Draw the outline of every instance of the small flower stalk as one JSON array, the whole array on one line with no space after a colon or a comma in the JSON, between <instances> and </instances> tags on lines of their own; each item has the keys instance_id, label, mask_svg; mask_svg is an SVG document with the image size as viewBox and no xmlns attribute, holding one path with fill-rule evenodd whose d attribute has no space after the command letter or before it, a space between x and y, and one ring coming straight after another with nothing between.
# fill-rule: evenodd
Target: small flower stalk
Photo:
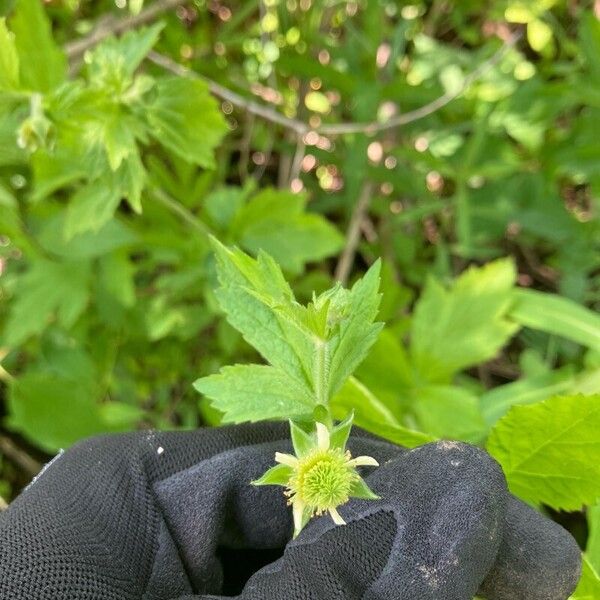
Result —
<instances>
[{"instance_id":1,"label":"small flower stalk","mask_svg":"<svg viewBox=\"0 0 600 600\"><path fill-rule=\"evenodd\" d=\"M286 488L284 493L293 509L294 529L294 537L298 536L311 517L328 513L336 524L342 525L346 524L337 509L353 498L375 500L379 498L368 486L356 470L359 466L379 466L374 458L367 456L352 457L346 446L352 426L353 416L331 429L317 421L314 433L309 434L295 422L290 421L291 436L295 455L276 453L275 459L278 464L270 469L259 479L251 483L255 485L280 485Z\"/></svg>"}]
</instances>

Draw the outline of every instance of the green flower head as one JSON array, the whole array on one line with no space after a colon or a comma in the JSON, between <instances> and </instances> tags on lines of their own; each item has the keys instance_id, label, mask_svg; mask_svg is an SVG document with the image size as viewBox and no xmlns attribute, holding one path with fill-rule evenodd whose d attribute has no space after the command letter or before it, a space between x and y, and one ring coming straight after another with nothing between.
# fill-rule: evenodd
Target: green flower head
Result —
<instances>
[{"instance_id":1,"label":"green flower head","mask_svg":"<svg viewBox=\"0 0 600 600\"><path fill-rule=\"evenodd\" d=\"M312 435L307 433L298 425L291 421L290 426L295 455L276 453L275 459L278 464L265 473L254 485L283 485L286 489L285 494L293 509L295 538L313 516L328 513L336 524L341 525L346 524L337 509L352 497L364 499L378 499L359 475L356 468L360 466L379 466L374 458L367 456L352 458L350 452L345 449L352 425L352 416L331 430L322 423L316 423L316 430Z\"/></svg>"}]
</instances>

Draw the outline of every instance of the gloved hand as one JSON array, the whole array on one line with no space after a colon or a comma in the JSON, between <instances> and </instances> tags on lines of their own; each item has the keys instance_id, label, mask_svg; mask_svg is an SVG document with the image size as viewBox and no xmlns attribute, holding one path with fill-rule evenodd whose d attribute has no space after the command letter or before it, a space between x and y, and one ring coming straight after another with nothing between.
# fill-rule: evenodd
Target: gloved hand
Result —
<instances>
[{"instance_id":1,"label":"gloved hand","mask_svg":"<svg viewBox=\"0 0 600 600\"><path fill-rule=\"evenodd\" d=\"M358 433L348 444L353 455L372 455L383 465L365 478L383 500L350 502L340 510L348 525L335 526L328 516L313 520L295 541L291 541L291 515L280 487L254 487L248 484L272 465L275 451L290 452L287 425L262 424L185 432L143 432L86 439L55 459L0 517L0 599L9 600L206 600L239 594L241 600L470 600L476 594L494 600L565 600L579 577L580 561L578 548L568 532L509 495L499 466L481 449L453 442L439 442L408 451ZM241 591L243 573L269 561L249 579Z\"/></svg>"}]
</instances>

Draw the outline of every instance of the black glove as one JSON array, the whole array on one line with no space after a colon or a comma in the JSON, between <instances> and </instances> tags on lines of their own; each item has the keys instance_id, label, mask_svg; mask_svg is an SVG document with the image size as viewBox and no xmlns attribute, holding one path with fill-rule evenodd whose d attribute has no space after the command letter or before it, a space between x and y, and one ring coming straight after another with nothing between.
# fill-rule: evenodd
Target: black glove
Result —
<instances>
[{"instance_id":1,"label":"black glove","mask_svg":"<svg viewBox=\"0 0 600 600\"><path fill-rule=\"evenodd\" d=\"M0 596L1 600L205 600L235 595L244 600L471 600L475 594L494 600L565 600L574 588L580 572L580 555L573 538L563 529L508 494L500 467L481 449L453 442L431 444L409 451L360 434L350 440L352 455L372 455L383 465L365 479L383 499L378 501L353 500L339 510L348 524L336 527L328 516L313 520L295 541L291 541L291 515L280 487L254 487L248 484L272 465L275 451L290 452L287 425L265 424L185 432L143 432L86 439L55 459L27 490L0 516ZM242 589L244 573L256 570Z\"/></svg>"}]
</instances>

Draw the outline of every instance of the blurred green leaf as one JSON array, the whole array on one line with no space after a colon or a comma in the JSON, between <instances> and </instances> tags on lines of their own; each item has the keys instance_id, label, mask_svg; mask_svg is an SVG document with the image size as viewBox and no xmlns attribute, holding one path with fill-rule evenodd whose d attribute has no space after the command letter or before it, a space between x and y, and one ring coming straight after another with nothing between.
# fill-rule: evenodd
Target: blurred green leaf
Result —
<instances>
[{"instance_id":1,"label":"blurred green leaf","mask_svg":"<svg viewBox=\"0 0 600 600\"><path fill-rule=\"evenodd\" d=\"M96 232L111 219L121 200L119 191L108 178L102 178L81 188L71 199L65 222L65 236L68 241L78 234L90 231Z\"/></svg>"},{"instance_id":2,"label":"blurred green leaf","mask_svg":"<svg viewBox=\"0 0 600 600\"><path fill-rule=\"evenodd\" d=\"M18 88L19 82L19 60L13 36L7 28L5 19L0 17L0 89L7 89L9 90Z\"/></svg>"},{"instance_id":3,"label":"blurred green leaf","mask_svg":"<svg viewBox=\"0 0 600 600\"><path fill-rule=\"evenodd\" d=\"M531 290L520 289L515 291L515 300L510 312L510 316L521 325L553 334L566 338L595 350L600 350L600 316L567 298Z\"/></svg>"},{"instance_id":4,"label":"blurred green leaf","mask_svg":"<svg viewBox=\"0 0 600 600\"><path fill-rule=\"evenodd\" d=\"M517 325L510 322L507 318L512 299L512 290L515 280L515 268L511 260L499 260L480 268L471 267L457 279L449 290L430 277L422 295L416 305L411 328L411 356L420 375L424 380L439 383L448 382L456 372L494 357L500 349L518 329Z\"/></svg>"},{"instance_id":5,"label":"blurred green leaf","mask_svg":"<svg viewBox=\"0 0 600 600\"><path fill-rule=\"evenodd\" d=\"M264 189L255 196L237 212L232 227L232 234L242 247L254 253L262 250L268 253L286 270L292 273L300 273L307 262L316 261L336 253L343 245L343 238L337 230L322 217L305 211L307 199L306 195L271 189Z\"/></svg>"},{"instance_id":6,"label":"blurred green leaf","mask_svg":"<svg viewBox=\"0 0 600 600\"><path fill-rule=\"evenodd\" d=\"M23 375L12 385L8 400L11 414L10 426L40 447L51 453L69 446L81 438L110 430L102 419L93 389L90 389L89 381L63 377L47 373L32 372Z\"/></svg>"},{"instance_id":7,"label":"blurred green leaf","mask_svg":"<svg viewBox=\"0 0 600 600\"><path fill-rule=\"evenodd\" d=\"M148 27L143 27L137 30L131 30L126 32L119 38L110 37L95 48L89 60L90 68L92 77L105 77L107 69L122 70L124 74L132 76L143 60L156 43L163 28L164 23L158 23Z\"/></svg>"},{"instance_id":8,"label":"blurred green leaf","mask_svg":"<svg viewBox=\"0 0 600 600\"><path fill-rule=\"evenodd\" d=\"M15 42L19 57L20 79L23 87L33 90L44 92L48 92L60 85L66 77L67 67L66 57L54 40L50 21L43 7L43 3L38 0L17 0L15 10L10 20L10 26L15 35Z\"/></svg>"},{"instance_id":9,"label":"blurred green leaf","mask_svg":"<svg viewBox=\"0 0 600 600\"><path fill-rule=\"evenodd\" d=\"M508 384L498 386L484 393L480 399L483 416L487 425L491 426L507 413L512 406L528 404L532 404L571 390L573 383L573 369L566 367L560 370L543 373L531 377L527 377Z\"/></svg>"},{"instance_id":10,"label":"blurred green leaf","mask_svg":"<svg viewBox=\"0 0 600 600\"><path fill-rule=\"evenodd\" d=\"M421 429L437 438L449 438L472 442L477 442L482 438L485 426L481 415L477 396L467 390L456 386L430 385L416 388L412 392L411 408L417 417Z\"/></svg>"},{"instance_id":11,"label":"blurred green leaf","mask_svg":"<svg viewBox=\"0 0 600 600\"><path fill-rule=\"evenodd\" d=\"M44 260L38 260L23 277L16 297L13 302L2 338L4 343L9 346L16 346L22 343L32 335L39 333L45 329L51 318L55 318L59 323L68 328L72 326L84 310L88 299L88 289L90 273L90 265L84 262L55 262Z\"/></svg>"},{"instance_id":12,"label":"blurred green leaf","mask_svg":"<svg viewBox=\"0 0 600 600\"><path fill-rule=\"evenodd\" d=\"M96 231L89 231L74 236L67 240L65 238L65 215L62 213L47 219L40 231L39 241L42 247L48 252L70 260L89 259L107 255L121 248L132 246L138 239L128 226L118 220L111 220Z\"/></svg>"},{"instance_id":13,"label":"blurred green leaf","mask_svg":"<svg viewBox=\"0 0 600 600\"><path fill-rule=\"evenodd\" d=\"M596 572L600 572L600 503L588 508L587 515L589 534L586 549L586 554L590 564Z\"/></svg>"},{"instance_id":14,"label":"blurred green leaf","mask_svg":"<svg viewBox=\"0 0 600 600\"><path fill-rule=\"evenodd\" d=\"M590 70L596 78L600 78L600 23L595 15L586 12L582 16L579 32L582 50Z\"/></svg>"},{"instance_id":15,"label":"blurred green leaf","mask_svg":"<svg viewBox=\"0 0 600 600\"><path fill-rule=\"evenodd\" d=\"M391 410L376 397L370 389L354 377L350 377L332 399L332 406L334 413L338 418L343 419L349 413L354 412L355 418L355 424L360 426L360 422L364 421L366 422L371 421L399 427L400 423Z\"/></svg>"},{"instance_id":16,"label":"blurred green leaf","mask_svg":"<svg viewBox=\"0 0 600 600\"><path fill-rule=\"evenodd\" d=\"M146 116L154 139L185 160L207 168L215 167L213 151L226 132L225 122L216 102L210 95L206 84L201 81L173 77L160 79L156 84L156 97L146 108Z\"/></svg>"}]
</instances>

